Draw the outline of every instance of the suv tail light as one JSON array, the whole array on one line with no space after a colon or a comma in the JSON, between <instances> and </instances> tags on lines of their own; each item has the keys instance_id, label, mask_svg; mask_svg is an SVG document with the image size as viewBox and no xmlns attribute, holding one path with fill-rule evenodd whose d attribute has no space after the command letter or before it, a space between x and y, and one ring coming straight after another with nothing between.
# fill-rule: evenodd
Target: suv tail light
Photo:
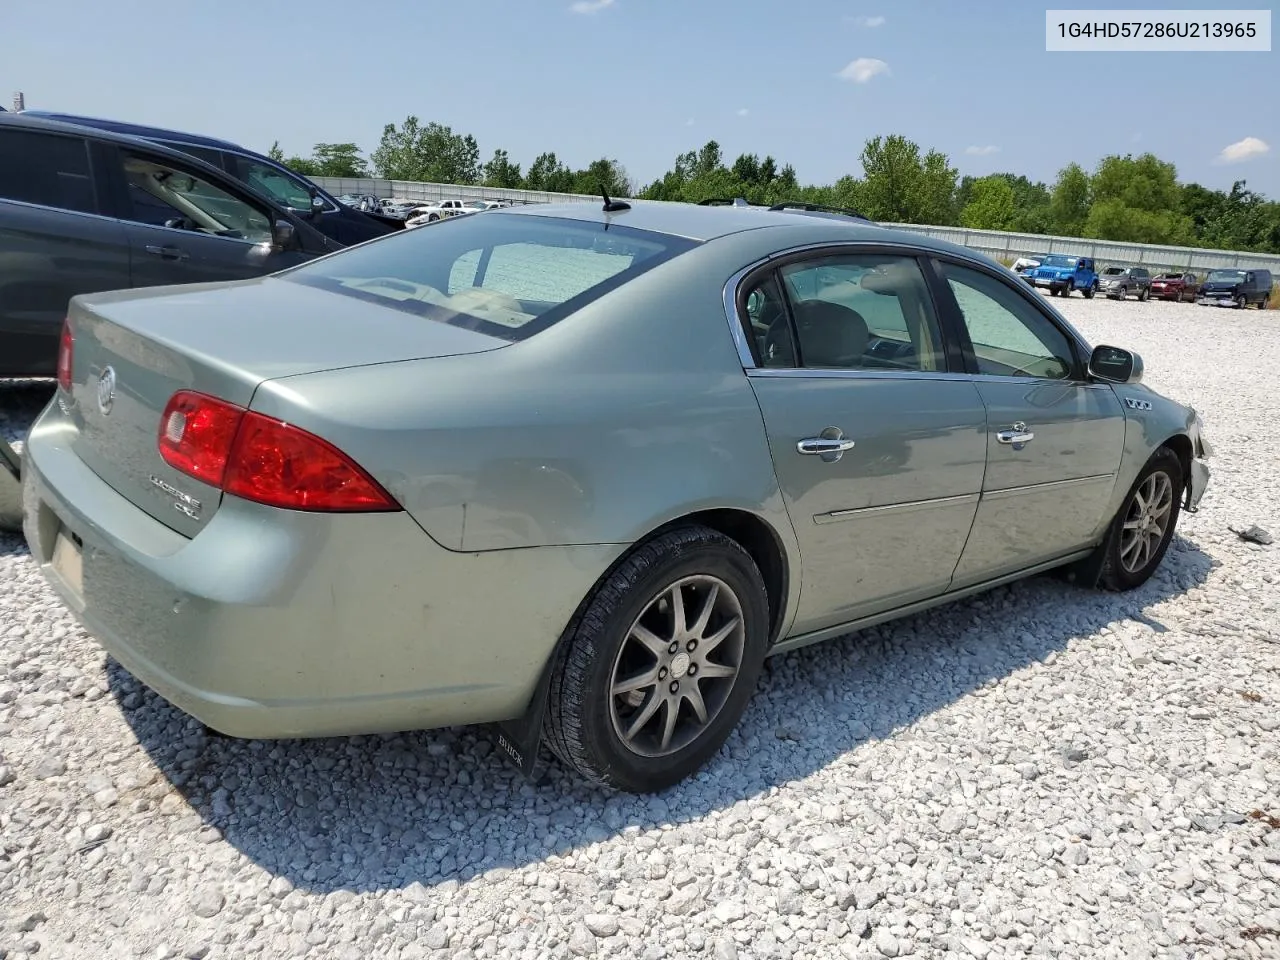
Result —
<instances>
[{"instance_id":1,"label":"suv tail light","mask_svg":"<svg viewBox=\"0 0 1280 960\"><path fill-rule=\"evenodd\" d=\"M287 509L321 512L356 512L395 511L402 508L374 479L342 452L324 440L300 428L201 393L181 390L172 397L163 412L158 439L159 450L164 461L179 471L243 499Z\"/></svg>"},{"instance_id":2,"label":"suv tail light","mask_svg":"<svg viewBox=\"0 0 1280 960\"><path fill-rule=\"evenodd\" d=\"M71 392L73 385L73 357L74 339L69 317L64 319L60 337L57 365L57 382L59 387L66 392Z\"/></svg>"}]
</instances>

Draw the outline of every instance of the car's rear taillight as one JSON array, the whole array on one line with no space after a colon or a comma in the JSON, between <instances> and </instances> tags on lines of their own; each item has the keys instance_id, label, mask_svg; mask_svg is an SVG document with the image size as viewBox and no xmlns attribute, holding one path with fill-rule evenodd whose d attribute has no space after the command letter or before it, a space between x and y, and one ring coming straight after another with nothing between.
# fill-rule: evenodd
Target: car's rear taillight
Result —
<instances>
[{"instance_id":1,"label":"car's rear taillight","mask_svg":"<svg viewBox=\"0 0 1280 960\"><path fill-rule=\"evenodd\" d=\"M60 338L57 365L57 382L59 387L68 393L72 390L73 382L73 361L74 339L73 333L69 318L65 318L63 323Z\"/></svg>"},{"instance_id":2,"label":"car's rear taillight","mask_svg":"<svg viewBox=\"0 0 1280 960\"><path fill-rule=\"evenodd\" d=\"M175 469L215 487L221 487L236 434L245 413L243 408L203 394L182 390L171 397L162 415L158 440L159 450L163 459Z\"/></svg>"},{"instance_id":3,"label":"car's rear taillight","mask_svg":"<svg viewBox=\"0 0 1280 960\"><path fill-rule=\"evenodd\" d=\"M377 482L347 456L326 441L298 427L200 393L182 390L171 398L162 416L158 443L163 459L176 469L241 498L286 509L326 512L394 511L402 508Z\"/></svg>"}]
</instances>

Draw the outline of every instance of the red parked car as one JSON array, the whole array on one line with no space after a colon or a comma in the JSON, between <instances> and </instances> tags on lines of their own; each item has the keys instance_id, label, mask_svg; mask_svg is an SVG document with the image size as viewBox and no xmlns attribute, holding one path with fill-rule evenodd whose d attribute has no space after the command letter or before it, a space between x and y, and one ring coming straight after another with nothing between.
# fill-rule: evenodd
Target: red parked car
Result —
<instances>
[{"instance_id":1,"label":"red parked car","mask_svg":"<svg viewBox=\"0 0 1280 960\"><path fill-rule=\"evenodd\" d=\"M1152 281L1150 291L1150 296L1157 299L1194 302L1199 289L1200 283L1195 274L1174 272L1157 275Z\"/></svg>"}]
</instances>

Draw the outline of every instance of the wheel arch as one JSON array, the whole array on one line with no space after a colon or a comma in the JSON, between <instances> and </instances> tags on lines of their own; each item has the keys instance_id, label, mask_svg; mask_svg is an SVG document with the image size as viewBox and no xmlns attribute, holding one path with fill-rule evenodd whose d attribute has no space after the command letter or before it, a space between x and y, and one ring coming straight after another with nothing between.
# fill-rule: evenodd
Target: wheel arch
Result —
<instances>
[{"instance_id":1,"label":"wheel arch","mask_svg":"<svg viewBox=\"0 0 1280 960\"><path fill-rule=\"evenodd\" d=\"M772 524L755 513L738 508L713 507L690 511L656 525L621 552L596 579L575 608L548 655L528 706L521 716L494 724L496 741L503 752L528 778L536 775L552 674L572 633L600 588L633 553L654 539L681 527L706 526L735 541L753 558L764 581L770 616L768 640L771 647L785 626L793 575L792 566L784 540Z\"/></svg>"}]
</instances>

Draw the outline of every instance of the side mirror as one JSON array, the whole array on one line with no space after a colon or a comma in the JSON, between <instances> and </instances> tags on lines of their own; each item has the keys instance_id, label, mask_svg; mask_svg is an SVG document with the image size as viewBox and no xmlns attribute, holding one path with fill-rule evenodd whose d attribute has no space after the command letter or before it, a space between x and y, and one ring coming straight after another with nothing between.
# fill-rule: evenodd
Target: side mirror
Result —
<instances>
[{"instance_id":1,"label":"side mirror","mask_svg":"<svg viewBox=\"0 0 1280 960\"><path fill-rule=\"evenodd\" d=\"M1088 374L1095 379L1118 384L1136 383L1141 381L1143 373L1143 364L1139 355L1123 348L1105 345L1095 347L1089 360Z\"/></svg>"},{"instance_id":2,"label":"side mirror","mask_svg":"<svg viewBox=\"0 0 1280 960\"><path fill-rule=\"evenodd\" d=\"M272 227L272 251L278 253L293 249L296 245L296 235L294 225L287 220L276 219Z\"/></svg>"}]
</instances>

